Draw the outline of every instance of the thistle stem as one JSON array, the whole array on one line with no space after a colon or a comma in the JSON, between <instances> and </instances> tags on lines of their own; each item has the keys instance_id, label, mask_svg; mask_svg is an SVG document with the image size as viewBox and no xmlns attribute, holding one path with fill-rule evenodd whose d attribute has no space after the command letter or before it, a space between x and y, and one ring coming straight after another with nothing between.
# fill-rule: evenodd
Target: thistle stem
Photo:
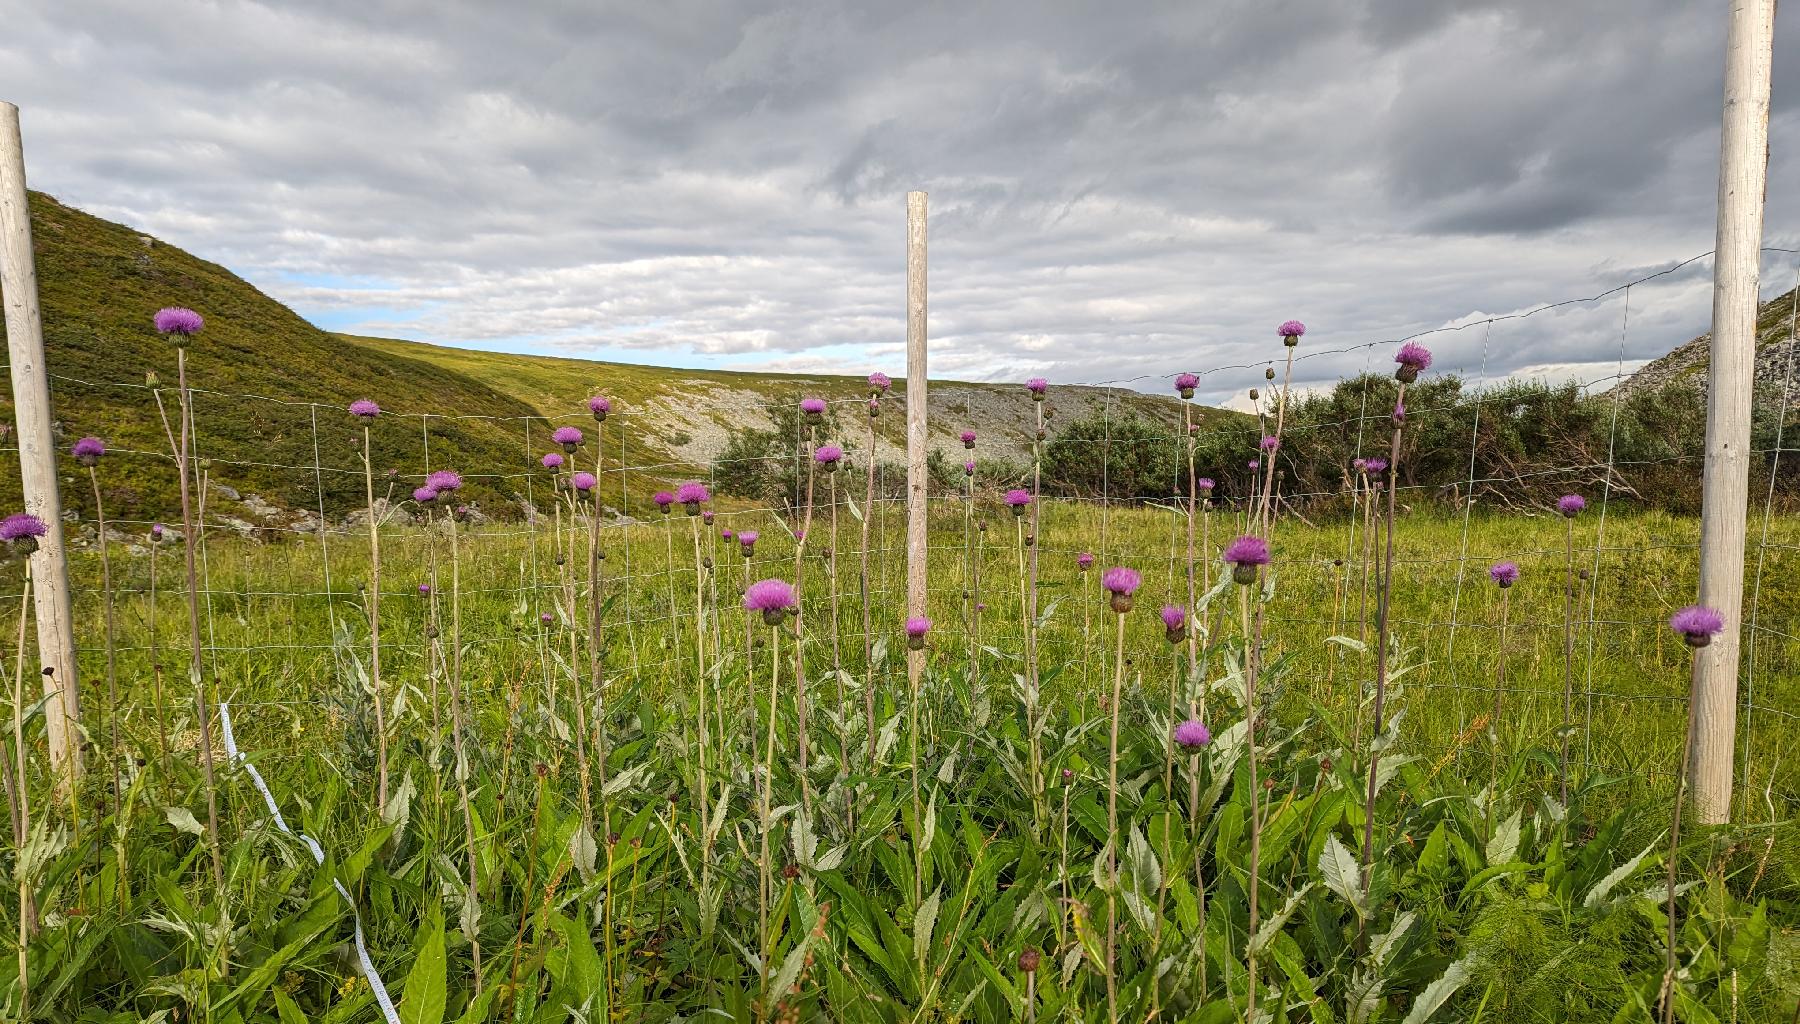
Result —
<instances>
[{"instance_id":1,"label":"thistle stem","mask_svg":"<svg viewBox=\"0 0 1800 1024\"><path fill-rule=\"evenodd\" d=\"M773 951L773 938L770 932L770 906L773 895L773 871L770 847L770 833L772 826L772 793L777 731L778 686L781 662L780 643L781 629L777 626L771 630L771 674L767 714L767 733L760 809L761 836L759 920L761 987L766 1001L770 976L769 969Z\"/></svg>"},{"instance_id":2,"label":"thistle stem","mask_svg":"<svg viewBox=\"0 0 1800 1024\"><path fill-rule=\"evenodd\" d=\"M126 820L123 807L120 762L122 755L118 721L122 710L118 697L116 667L116 632L115 611L105 513L96 467L90 465L88 469L94 499L98 532L97 541L101 555L106 659L106 678L109 702L110 757L112 772L114 825L118 840L116 847L117 883L121 913L128 909L129 864L125 849Z\"/></svg>"},{"instance_id":3,"label":"thistle stem","mask_svg":"<svg viewBox=\"0 0 1800 1024\"><path fill-rule=\"evenodd\" d=\"M1256 692L1261 612L1258 606L1254 629L1251 620L1249 586L1240 586L1240 612L1245 639L1245 712L1251 828L1248 874L1248 920L1246 950L1248 998L1246 1020L1255 1022L1258 993L1258 956L1254 941L1259 925L1261 834L1259 756L1256 740L1256 730L1258 713Z\"/></svg>"},{"instance_id":4,"label":"thistle stem","mask_svg":"<svg viewBox=\"0 0 1800 1024\"><path fill-rule=\"evenodd\" d=\"M208 816L208 839L215 890L224 889L223 861L219 837L216 779L210 709L204 686L203 647L199 609L196 532L190 489L190 463L195 434L191 394L187 383L185 347L178 347L178 385L181 401L181 436L177 459L184 527L184 544L190 641L189 673L196 704Z\"/></svg>"},{"instance_id":5,"label":"thistle stem","mask_svg":"<svg viewBox=\"0 0 1800 1024\"><path fill-rule=\"evenodd\" d=\"M33 592L29 559L25 559L24 576L14 676L12 722L17 779L16 783L17 805L14 817L15 849L22 855L31 830L26 755L23 732L24 666L26 627ZM30 1019L28 956L30 938L36 929L36 911L30 889L30 878L15 859L14 865L19 899L18 973L20 997L20 1021Z\"/></svg>"},{"instance_id":6,"label":"thistle stem","mask_svg":"<svg viewBox=\"0 0 1800 1024\"><path fill-rule=\"evenodd\" d=\"M1395 547L1395 528L1400 450L1404 424L1396 420L1392 436L1388 466L1387 509L1383 526L1385 547L1377 605L1376 692L1374 705L1364 813L1364 831L1361 869L1365 897L1370 890L1373 858L1373 832L1380 751L1374 740L1381 735L1387 683L1390 630L1390 608ZM1402 380L1398 385L1396 409L1403 407L1406 383Z\"/></svg>"},{"instance_id":7,"label":"thistle stem","mask_svg":"<svg viewBox=\"0 0 1800 1024\"><path fill-rule=\"evenodd\" d=\"M1109 1020L1118 1021L1117 988L1116 939L1117 930L1116 897L1119 836L1117 803L1118 785L1118 749L1120 714L1124 677L1125 612L1115 612L1116 627L1115 664L1110 710L1108 772L1108 867L1106 955L1106 984Z\"/></svg>"},{"instance_id":8,"label":"thistle stem","mask_svg":"<svg viewBox=\"0 0 1800 1024\"><path fill-rule=\"evenodd\" d=\"M379 537L379 522L374 503L371 443L371 427L365 422L362 455L368 516L371 569L368 593L368 610L370 629L370 683L372 688L377 737L377 780L376 807L379 814L386 807L388 796L388 754L384 696L381 683L380 606L381 590L381 555Z\"/></svg>"}]
</instances>

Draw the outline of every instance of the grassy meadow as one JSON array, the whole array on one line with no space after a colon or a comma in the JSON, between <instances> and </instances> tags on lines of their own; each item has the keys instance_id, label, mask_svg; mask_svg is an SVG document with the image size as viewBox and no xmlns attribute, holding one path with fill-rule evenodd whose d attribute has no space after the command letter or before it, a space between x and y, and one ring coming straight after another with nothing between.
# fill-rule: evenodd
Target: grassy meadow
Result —
<instances>
[{"instance_id":1,"label":"grassy meadow","mask_svg":"<svg viewBox=\"0 0 1800 1024\"><path fill-rule=\"evenodd\" d=\"M916 695L905 664L903 510L878 502L870 520L868 634L861 591L861 479L849 473L833 527L825 481L799 567L802 613L773 628L739 606L746 581L797 577L793 535L769 512L721 510L710 528L687 516L595 528L567 503L540 524L390 525L382 529L380 727L371 698L368 537L354 530L261 544L210 536L201 554L207 693L229 703L237 740L294 829L318 839L325 866L272 824L253 783L215 738L219 825L211 832L190 681L181 544L111 546L119 702L107 700L100 561L90 550L75 561L91 771L77 794L52 791L37 716L26 722L36 834L10 873L26 882L40 925L25 947L34 1020L374 1021L383 1015L359 969L346 887L362 916L370 959L406 1021L1443 1021L1656 1020L1667 952L1664 879L1690 655L1664 621L1693 596L1696 521L1615 508L1574 520L1573 725L1563 733L1566 521L1499 513L1403 515L1396 528L1391 680L1382 730L1372 726L1376 578L1365 584L1364 524L1280 520L1261 586L1200 583L1195 643L1170 641L1157 609L1186 600L1186 519L1178 510L1046 501L1033 546L1004 507L936 505L930 535L931 627ZM1759 628L1747 637L1736 826L1681 831L1671 1009L1681 1021L1788 1020L1800 998L1800 870L1793 710L1800 692L1800 519L1776 517L1748 560ZM1218 551L1240 528L1224 508L1196 524L1197 573L1219 581ZM1113 564L1143 573L1131 612L1111 611L1098 579ZM1499 592L1485 570L1502 557L1520 565L1501 645ZM1176 747L1170 728L1191 714L1211 729L1206 747ZM599 630L588 588L590 538L599 541ZM719 533L758 530L753 559ZM1037 620L1020 613L1036 554ZM1562 801L1558 757L1567 736L1569 801ZM386 737L386 803L381 800L377 734ZM1372 812L1366 793L1372 754L1381 757ZM16 1014L17 966L0 967ZM108 758L115 720L129 757Z\"/></svg>"}]
</instances>

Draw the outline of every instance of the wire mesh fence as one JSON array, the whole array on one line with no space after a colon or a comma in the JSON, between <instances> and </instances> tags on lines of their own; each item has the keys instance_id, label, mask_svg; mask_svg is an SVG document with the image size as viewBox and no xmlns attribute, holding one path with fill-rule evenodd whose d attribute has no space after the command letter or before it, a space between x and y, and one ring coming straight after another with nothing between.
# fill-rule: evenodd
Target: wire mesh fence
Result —
<instances>
[{"instance_id":1,"label":"wire mesh fence","mask_svg":"<svg viewBox=\"0 0 1800 1024\"><path fill-rule=\"evenodd\" d=\"M464 642L496 681L523 671L547 678L566 634L583 628L573 592L586 587L587 517L597 513L609 634L604 665L617 686L693 670L681 637L703 628L724 651L739 633L737 597L751 579L803 571L810 628L832 643L817 653L819 671L863 672L865 643L896 638L903 604L905 490L874 429L851 426L828 436L800 425L788 451L762 460L805 467L811 445L828 440L847 450L847 469L810 475L811 488L773 505L722 494L704 528L679 508L662 517L649 496L681 478L717 484L727 458L682 458L653 411L620 407L599 424L585 412L525 417L390 408L369 429L384 565L382 647L393 679L424 677L429 587L441 591L441 533L425 526L410 491L434 469L455 468L479 496L463 544ZM1499 474L1480 472L1476 452L1487 411L1481 391L1456 403L1409 407L1408 424L1456 414L1471 422L1465 472L1453 488L1393 476L1397 499L1411 510L1398 527L1393 628L1418 665L1410 678L1418 749L1452 757L1499 713L1520 729L1545 735L1560 725L1563 630L1575 629L1579 751L1588 767L1666 784L1678 755L1687 665L1663 620L1692 596L1698 524L1623 501L1615 486L1652 463L1616 457L1635 291L1678 276L1705 253L1590 296L1349 345L1304 345L1291 359L1381 373L1396 341L1479 333L1446 367L1478 387L1504 377L1489 368L1521 323L1576 308L1616 324L1611 370L1581 384L1609 419L1604 457ZM254 436L198 450L201 607L208 668L252 748L290 731L331 728L333 709L320 699L367 643L370 547L362 429L335 398L209 391L204 364L192 367L195 422L276 420L305 431L280 450L310 452L311 460L272 459ZM1042 512L1030 521L1009 516L986 481L941 486L930 496L933 618L959 627L949 640L1006 686L1024 634L1020 583L1028 553L1040 563L1041 658L1075 680L1102 659L1083 608L1100 600L1096 575L1077 568L1076 553L1144 570L1153 601L1183 603L1189 593L1187 476L1168 494L1113 488L1110 428L1067 443L1092 447L1103 472L1098 493L1038 497ZM1345 487L1280 490L1271 644L1302 682L1285 705L1340 715L1367 680L1369 665L1333 637L1370 638L1367 496L1346 473ZM1754 487L1739 698L1740 804L1747 814L1796 807L1794 698L1800 695L1800 620L1791 583L1800 567L1800 522L1783 513L1777 487L1787 450L1795 345L1788 344L1773 442L1757 452L1768 472ZM108 543L133 555L114 563L125 702L99 714L149 714L143 681L183 634L185 612L176 556L147 542L150 521L108 518ZM91 694L104 658L91 508L64 525L88 542L75 567L84 688ZM1293 427L1284 445L1329 438L1361 459L1384 454L1392 413L1365 393L1356 414ZM1490 496L1537 481L1591 480L1590 508L1569 536L1543 512ZM1224 494L1195 508L1204 537L1192 571L1214 578L1218 548L1248 522L1250 496ZM1167 386L1160 374L1062 385L1082 392L1109 425L1138 390ZM457 430L475 421L509 439L517 459L486 464L458 462ZM1515 560L1527 579L1501 649L1489 564ZM1278 359L1192 369L1201 379L1263 385L1259 416L1287 397L1260 375ZM88 388L140 407L170 389L155 381L98 381L53 375L53 388ZM169 449L113 444L101 473L122 462L138 476L175 473ZM309 483L311 501L276 506L242 485L275 474ZM590 434L559 474L540 466L554 428L581 424ZM1145 627L1129 640L1137 673L1170 672L1161 633ZM991 391L946 384L931 388L938 401L992 402ZM572 501L566 480L575 468L596 474L594 503ZM1156 437L1179 450L1187 438L1174 403ZM752 558L721 534L749 529L763 534ZM1575 623L1566 622L1562 578L1578 573ZM798 564L794 535L810 517L814 536ZM832 401L860 421L866 397ZM732 414L763 418L782 398ZM1695 457L1656 460L1698 474ZM978 465L992 457L986 441L971 453Z\"/></svg>"}]
</instances>

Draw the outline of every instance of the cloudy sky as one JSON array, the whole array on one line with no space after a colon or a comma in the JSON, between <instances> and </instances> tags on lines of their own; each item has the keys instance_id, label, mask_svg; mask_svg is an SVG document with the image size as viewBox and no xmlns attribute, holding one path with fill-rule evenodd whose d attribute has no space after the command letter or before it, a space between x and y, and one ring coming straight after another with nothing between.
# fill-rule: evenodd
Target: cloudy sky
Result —
<instances>
[{"instance_id":1,"label":"cloudy sky","mask_svg":"<svg viewBox=\"0 0 1800 1024\"><path fill-rule=\"evenodd\" d=\"M1298 378L1315 384L1387 359L1389 339L1445 326L1473 325L1435 338L1441 365L1487 379L1511 373L1602 381L1706 327L1710 264L1700 261L1608 299L1487 325L1488 318L1603 292L1712 248L1724 21L1721 5L1669 0L1309 0L1104 4L494 0L0 0L0 96L22 106L31 185L225 264L325 328L459 345L686 366L899 373L903 363L905 191L931 192L932 375L982 379L1125 380L1156 389L1176 370L1206 371L1206 397L1227 402L1278 352L1273 326L1292 316L1310 325ZM1778 26L1767 245L1800 250L1799 30L1792 16ZM1774 252L1765 261L1765 295L1791 287L1799 256Z\"/></svg>"}]
</instances>

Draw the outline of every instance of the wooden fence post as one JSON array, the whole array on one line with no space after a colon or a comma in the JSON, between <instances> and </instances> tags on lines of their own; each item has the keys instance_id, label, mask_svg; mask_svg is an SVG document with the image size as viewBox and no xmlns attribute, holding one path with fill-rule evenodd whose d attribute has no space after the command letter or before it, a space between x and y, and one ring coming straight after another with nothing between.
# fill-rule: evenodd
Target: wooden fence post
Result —
<instances>
[{"instance_id":1,"label":"wooden fence post","mask_svg":"<svg viewBox=\"0 0 1800 1024\"><path fill-rule=\"evenodd\" d=\"M49 389L34 261L18 107L0 100L0 299L3 303L25 510L43 520L50 528L31 560L39 656L45 693L60 691L60 699L46 707L49 747L54 769L64 784L78 778L81 770L79 691Z\"/></svg>"},{"instance_id":2,"label":"wooden fence post","mask_svg":"<svg viewBox=\"0 0 1800 1024\"><path fill-rule=\"evenodd\" d=\"M927 192L913 191L907 194L907 529L907 616L925 616L927 604L928 425L927 416ZM915 695L925 652L908 649L908 668Z\"/></svg>"}]
</instances>

